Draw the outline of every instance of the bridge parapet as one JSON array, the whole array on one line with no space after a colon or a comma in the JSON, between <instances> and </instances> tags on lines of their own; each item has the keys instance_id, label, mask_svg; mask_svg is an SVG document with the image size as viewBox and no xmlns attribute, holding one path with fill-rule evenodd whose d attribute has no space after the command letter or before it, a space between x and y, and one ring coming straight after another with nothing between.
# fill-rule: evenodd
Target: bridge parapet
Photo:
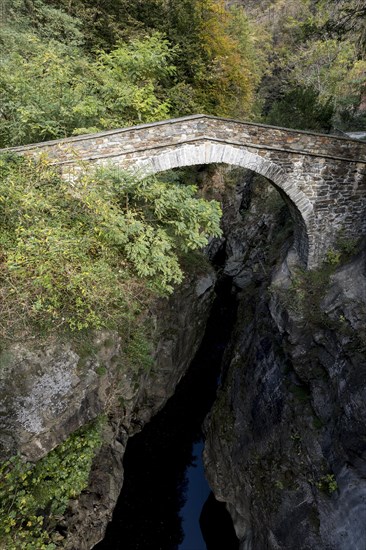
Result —
<instances>
[{"instance_id":1,"label":"bridge parapet","mask_svg":"<svg viewBox=\"0 0 366 550\"><path fill-rule=\"evenodd\" d=\"M105 157L138 150L163 147L169 144L188 142L206 137L235 145L273 150L286 151L293 153L297 152L311 156L349 160L354 159L366 162L366 143L338 136L326 135L283 128L204 115L194 115L185 117L102 132L98 133L78 136L6 149L30 155L37 155L41 152L45 152L58 163L69 162L75 162L77 158L88 161L93 160L101 156Z\"/></svg>"}]
</instances>

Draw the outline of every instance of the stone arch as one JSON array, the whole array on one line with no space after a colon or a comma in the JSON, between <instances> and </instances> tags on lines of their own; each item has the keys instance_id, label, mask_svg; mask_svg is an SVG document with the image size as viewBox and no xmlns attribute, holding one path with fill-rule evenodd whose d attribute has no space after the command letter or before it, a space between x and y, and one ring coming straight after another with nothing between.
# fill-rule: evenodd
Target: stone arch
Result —
<instances>
[{"instance_id":1,"label":"stone arch","mask_svg":"<svg viewBox=\"0 0 366 550\"><path fill-rule=\"evenodd\" d=\"M222 163L249 169L267 178L277 189L289 207L294 223L294 243L300 259L306 265L311 267L313 263L312 245L310 237L313 223L313 206L306 196L288 176L282 168L272 161L251 152L243 147L210 140L186 143L166 148L157 152L147 151L148 156L136 160L131 167L136 175L141 177L180 167L199 164Z\"/></svg>"}]
</instances>

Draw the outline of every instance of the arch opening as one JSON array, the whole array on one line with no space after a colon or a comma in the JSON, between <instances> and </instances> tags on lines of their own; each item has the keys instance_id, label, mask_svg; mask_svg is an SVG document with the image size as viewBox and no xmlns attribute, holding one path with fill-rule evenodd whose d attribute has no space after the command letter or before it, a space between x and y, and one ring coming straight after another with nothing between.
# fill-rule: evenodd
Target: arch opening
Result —
<instances>
[{"instance_id":1,"label":"arch opening","mask_svg":"<svg viewBox=\"0 0 366 550\"><path fill-rule=\"evenodd\" d=\"M294 245L300 261L307 267L312 265L310 236L313 219L313 206L305 194L301 191L280 166L262 156L253 153L242 147L207 140L199 143L187 143L177 146L165 148L160 152L144 159L139 159L130 167L139 178L177 168L182 168L190 166L216 163L245 168L264 177L278 190L289 209L294 225Z\"/></svg>"}]
</instances>

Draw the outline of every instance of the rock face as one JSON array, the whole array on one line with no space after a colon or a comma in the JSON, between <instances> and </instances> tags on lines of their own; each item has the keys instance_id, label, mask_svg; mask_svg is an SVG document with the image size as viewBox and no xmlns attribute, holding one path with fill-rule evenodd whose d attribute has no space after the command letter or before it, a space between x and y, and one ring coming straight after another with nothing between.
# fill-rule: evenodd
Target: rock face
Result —
<instances>
[{"instance_id":1,"label":"rock face","mask_svg":"<svg viewBox=\"0 0 366 550\"><path fill-rule=\"evenodd\" d=\"M66 438L72 432L103 412L116 372L116 361L119 351L119 341L115 334L96 334L93 344L93 351L89 349L86 359L74 350L71 343L54 340L50 340L42 347L33 343L18 343L10 345L1 355L1 387L0 391L2 407L5 414L1 419L1 457L7 457L18 451L29 460L38 460ZM103 366L107 374L101 377L97 371Z\"/></svg>"},{"instance_id":2,"label":"rock face","mask_svg":"<svg viewBox=\"0 0 366 550\"><path fill-rule=\"evenodd\" d=\"M262 197L250 195L247 199L242 217L229 237L227 269L233 276L238 290L239 306L237 324L226 359L225 373L217 401L206 422L207 439L205 450L205 461L208 480L217 498L225 502L233 519L241 550L292 549L365 550L366 544L366 252L361 252L352 261L335 271L327 287L323 288L316 308L314 296L302 297L302 306L298 307L295 298L291 293L299 277L292 251L282 250L283 262L273 273L271 257L279 255L282 248L271 244L281 230L280 219L261 212ZM314 275L313 290L315 294L317 280ZM243 227L243 222L249 224L249 230Z\"/></svg>"},{"instance_id":3,"label":"rock face","mask_svg":"<svg viewBox=\"0 0 366 550\"><path fill-rule=\"evenodd\" d=\"M72 505L61 526L65 528L66 538L64 549L69 550L89 550L103 538L106 527L112 516L113 510L123 484L123 470L122 461L128 438L142 429L144 425L165 403L174 392L177 384L188 368L200 344L214 296L215 275L213 270L206 267L205 272L193 277L166 302L157 303L153 315L156 320L155 338L156 344L153 367L150 372L140 375L125 373L119 384L120 403L110 408L108 424L104 433L104 443L93 464L88 487Z\"/></svg>"},{"instance_id":4,"label":"rock face","mask_svg":"<svg viewBox=\"0 0 366 550\"><path fill-rule=\"evenodd\" d=\"M122 458L128 438L136 432L159 410L174 392L176 385L187 369L201 341L214 295L215 273L207 266L190 277L170 299L157 301L150 316L155 324L154 337L155 345L153 366L149 372L126 369L123 363L120 340L115 333L97 333L91 346L74 348L71 342L48 340L43 347L34 343L19 343L11 345L1 355L1 379L0 400L2 409L1 424L1 458L20 452L27 460L38 460L63 441L74 431L103 413L109 417L103 433L104 443L94 462L88 489L72 502L66 517L62 521L61 529L66 536L65 548L76 550L89 550L102 538L123 484Z\"/></svg>"}]
</instances>

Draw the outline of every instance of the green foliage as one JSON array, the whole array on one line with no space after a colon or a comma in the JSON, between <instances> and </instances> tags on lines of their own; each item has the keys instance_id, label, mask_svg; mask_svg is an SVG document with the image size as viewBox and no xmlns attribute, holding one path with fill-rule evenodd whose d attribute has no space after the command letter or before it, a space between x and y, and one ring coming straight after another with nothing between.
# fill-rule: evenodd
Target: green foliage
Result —
<instances>
[{"instance_id":1,"label":"green foliage","mask_svg":"<svg viewBox=\"0 0 366 550\"><path fill-rule=\"evenodd\" d=\"M224 0L92 0L86 3L81 0L14 0L4 0L4 24L0 31L2 53L0 77L0 146L11 145L149 121L201 111L216 115L251 118L260 117L262 107L265 122L303 129L328 131L335 126L344 130L363 127L366 119L365 106L366 75L364 17L365 9L361 0L317 1L273 0L264 3L246 2L245 7L227 8Z\"/></svg>"},{"instance_id":2,"label":"green foliage","mask_svg":"<svg viewBox=\"0 0 366 550\"><path fill-rule=\"evenodd\" d=\"M45 159L36 164L26 159L2 157L0 161L0 222L1 334L10 338L15 331L26 332L39 328L47 331L66 327L74 331L93 328L129 326L144 308L151 294L172 292L173 286L183 281L183 271L179 264L180 253L198 249L206 245L209 235L219 235L220 208L217 203L197 198L195 186L164 183L153 177L140 181L113 168L82 176L71 185L61 179L55 170Z\"/></svg>"},{"instance_id":3,"label":"green foliage","mask_svg":"<svg viewBox=\"0 0 366 550\"><path fill-rule=\"evenodd\" d=\"M325 263L332 266L336 266L346 262L354 255L356 254L359 249L360 244L360 240L355 238L346 238L341 230L338 235L336 240L335 247L328 250L326 256L326 261Z\"/></svg>"},{"instance_id":4,"label":"green foliage","mask_svg":"<svg viewBox=\"0 0 366 550\"><path fill-rule=\"evenodd\" d=\"M55 1L46 3L42 0L18 0L4 10L6 24L0 28L0 43L2 50L0 65L0 147L16 145L162 119L200 111L227 116L250 116L255 105L255 91L265 67L264 49L256 47L260 39L242 9L226 11L223 0L188 0L177 2L158 0L105 2L102 6L96 1L90 3Z\"/></svg>"},{"instance_id":5,"label":"green foliage","mask_svg":"<svg viewBox=\"0 0 366 550\"><path fill-rule=\"evenodd\" d=\"M336 247L341 255L342 262L348 260L352 255L356 254L360 246L360 240L355 238L346 238L342 232L338 236L336 242Z\"/></svg>"},{"instance_id":6,"label":"green foliage","mask_svg":"<svg viewBox=\"0 0 366 550\"><path fill-rule=\"evenodd\" d=\"M335 266L339 264L341 256L341 253L334 250L335 249L329 249L326 255L326 259L327 263L331 265L335 265Z\"/></svg>"},{"instance_id":7,"label":"green foliage","mask_svg":"<svg viewBox=\"0 0 366 550\"><path fill-rule=\"evenodd\" d=\"M319 104L324 106L324 114L333 108L333 123L342 126L342 121L348 116L351 122L352 114L355 116L361 102L366 83L366 62L358 59L356 46L352 39L335 40L337 39L310 40L292 57L293 67L290 78L296 85L310 87L318 93Z\"/></svg>"},{"instance_id":8,"label":"green foliage","mask_svg":"<svg viewBox=\"0 0 366 550\"><path fill-rule=\"evenodd\" d=\"M324 29L327 33L340 39L346 35L352 36L355 43L360 53L366 53L366 30L365 26L366 10L365 3L361 0L339 0L335 3L331 0L326 0L324 3L326 8L329 10L329 14L324 23Z\"/></svg>"},{"instance_id":9,"label":"green foliage","mask_svg":"<svg viewBox=\"0 0 366 550\"><path fill-rule=\"evenodd\" d=\"M291 89L281 98L272 104L271 109L266 118L266 122L270 124L275 124L284 127L296 128L302 130L325 131L330 131L334 109L330 101L323 104L319 102L319 93L310 87L300 88Z\"/></svg>"},{"instance_id":10,"label":"green foliage","mask_svg":"<svg viewBox=\"0 0 366 550\"><path fill-rule=\"evenodd\" d=\"M73 434L63 443L35 464L23 461L18 455L13 457L0 465L0 546L9 550L52 550L56 548L58 541L63 538L53 531L67 507L69 500L78 496L87 485L89 475L93 459L101 444L100 434L103 420L99 420Z\"/></svg>"},{"instance_id":11,"label":"green foliage","mask_svg":"<svg viewBox=\"0 0 366 550\"><path fill-rule=\"evenodd\" d=\"M190 251L180 254L180 262L182 267L184 271L189 273L204 274L208 272L211 266L210 262L207 256L200 250Z\"/></svg>"},{"instance_id":12,"label":"green foliage","mask_svg":"<svg viewBox=\"0 0 366 550\"><path fill-rule=\"evenodd\" d=\"M364 104L366 85L364 27L362 21L365 11L363 4L360 0L322 0L315 2L304 0L300 2L291 0L272 0L270 9L261 14L261 20L272 36L273 48L270 57L270 69L263 83L261 94L264 99L264 108L265 120L273 124L286 125L301 129L328 131L334 128L349 129L362 128L366 116ZM259 12L254 10L254 15L258 18Z\"/></svg>"},{"instance_id":13,"label":"green foliage","mask_svg":"<svg viewBox=\"0 0 366 550\"><path fill-rule=\"evenodd\" d=\"M289 289L280 293L280 299L291 311L301 314L306 321L317 326L324 323L325 319L320 307L320 303L325 293L329 283L330 275L334 272L335 268L334 264L325 263L321 268L309 271L298 269Z\"/></svg>"},{"instance_id":14,"label":"green foliage","mask_svg":"<svg viewBox=\"0 0 366 550\"><path fill-rule=\"evenodd\" d=\"M173 51L166 40L158 33L126 43L121 43L109 53L100 52L92 59L81 52L78 48L55 41L47 42L33 34L19 35L4 31L0 36L0 43L7 43L6 51L0 61L0 99L2 106L0 114L0 146L16 145L129 125L138 122L149 122L166 118L169 113L169 102L163 92L162 82L175 71L172 61Z\"/></svg>"},{"instance_id":15,"label":"green foliage","mask_svg":"<svg viewBox=\"0 0 366 550\"><path fill-rule=\"evenodd\" d=\"M26 33L30 31L35 34L44 41L53 41L64 42L73 46L83 44L84 38L81 28L81 22L77 19L68 14L63 10L50 5L51 1L46 3L42 0L2 0L2 16L1 36L7 36L11 42L4 42L4 51L9 51L14 48L14 44L26 43Z\"/></svg>"},{"instance_id":16,"label":"green foliage","mask_svg":"<svg viewBox=\"0 0 366 550\"><path fill-rule=\"evenodd\" d=\"M231 10L225 9L225 2L221 0L202 0L195 3L202 16L198 19L199 41L202 53L194 59L201 59L201 65L194 76L193 84L197 93L198 101L203 107L206 112L218 115L241 118L250 116L254 110L255 102L255 90L265 69L266 61L263 45L263 34L255 34L256 26L254 22L249 22L243 9L238 7Z\"/></svg>"},{"instance_id":17,"label":"green foliage","mask_svg":"<svg viewBox=\"0 0 366 550\"><path fill-rule=\"evenodd\" d=\"M100 366L96 368L96 373L100 376L104 376L107 372L107 370L105 366Z\"/></svg>"},{"instance_id":18,"label":"green foliage","mask_svg":"<svg viewBox=\"0 0 366 550\"><path fill-rule=\"evenodd\" d=\"M318 92L320 100L326 101L339 95L354 61L356 57L355 48L351 41L344 41L340 43L335 40L313 40L306 43L297 53L292 59L294 66L291 75L291 79L299 85L310 87Z\"/></svg>"},{"instance_id":19,"label":"green foliage","mask_svg":"<svg viewBox=\"0 0 366 550\"><path fill-rule=\"evenodd\" d=\"M137 19L137 13L142 15L146 12L151 19L158 16L157 7L159 3L154 0L135 0L131 2L127 0L89 0L86 2L83 0L48 0L47 4L51 5L61 11L65 12L74 19L78 20L81 26L84 39L85 47L88 51L95 51L101 49L106 51L110 51L118 41L131 35L135 36L141 31L143 26ZM153 24L149 28L156 28ZM34 2L34 0L28 0L28 2Z\"/></svg>"},{"instance_id":20,"label":"green foliage","mask_svg":"<svg viewBox=\"0 0 366 550\"><path fill-rule=\"evenodd\" d=\"M153 365L153 359L151 353L151 341L147 338L146 331L146 327L142 326L138 326L132 333L125 350L126 362L128 366L134 369L142 369L148 373Z\"/></svg>"},{"instance_id":21,"label":"green foliage","mask_svg":"<svg viewBox=\"0 0 366 550\"><path fill-rule=\"evenodd\" d=\"M317 488L322 491L329 495L332 495L338 489L338 485L336 480L334 474L327 474L323 476L322 476L318 482L316 484Z\"/></svg>"}]
</instances>

